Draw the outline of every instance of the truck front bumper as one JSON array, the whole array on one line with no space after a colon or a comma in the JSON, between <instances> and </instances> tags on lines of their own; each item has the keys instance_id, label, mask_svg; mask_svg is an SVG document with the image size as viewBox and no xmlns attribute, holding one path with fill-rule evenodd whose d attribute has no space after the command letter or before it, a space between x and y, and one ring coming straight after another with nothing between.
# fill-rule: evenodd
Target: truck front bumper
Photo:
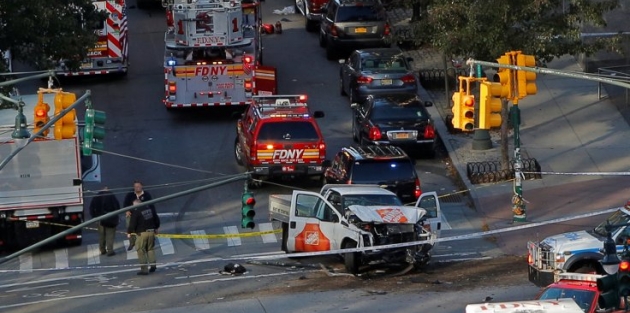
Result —
<instances>
[{"instance_id":1,"label":"truck front bumper","mask_svg":"<svg viewBox=\"0 0 630 313\"><path fill-rule=\"evenodd\" d=\"M254 174L258 176L274 177L291 176L311 176L322 175L324 171L324 167L321 165L312 164L314 165L300 164L278 164L280 165L264 166L255 166L253 169Z\"/></svg>"},{"instance_id":2,"label":"truck front bumper","mask_svg":"<svg viewBox=\"0 0 630 313\"><path fill-rule=\"evenodd\" d=\"M542 270L537 268L532 265L528 265L528 278L530 282L539 287L545 287L555 282L556 280L556 271L550 270Z\"/></svg>"}]
</instances>

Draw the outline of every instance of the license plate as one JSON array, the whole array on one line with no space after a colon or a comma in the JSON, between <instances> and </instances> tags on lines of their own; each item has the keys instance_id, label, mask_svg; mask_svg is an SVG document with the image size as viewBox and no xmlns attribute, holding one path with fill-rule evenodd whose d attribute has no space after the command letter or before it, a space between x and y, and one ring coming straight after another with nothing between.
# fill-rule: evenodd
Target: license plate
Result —
<instances>
[{"instance_id":1,"label":"license plate","mask_svg":"<svg viewBox=\"0 0 630 313\"><path fill-rule=\"evenodd\" d=\"M82 63L81 66L82 69L88 68L92 68L93 67L92 63Z\"/></svg>"},{"instance_id":2,"label":"license plate","mask_svg":"<svg viewBox=\"0 0 630 313\"><path fill-rule=\"evenodd\" d=\"M408 133L395 133L393 137L395 138L393 139L408 139L410 138L410 134Z\"/></svg>"},{"instance_id":3,"label":"license plate","mask_svg":"<svg viewBox=\"0 0 630 313\"><path fill-rule=\"evenodd\" d=\"M355 28L355 33L365 33L367 32L367 28L363 27L358 27L360 28Z\"/></svg>"},{"instance_id":4,"label":"license plate","mask_svg":"<svg viewBox=\"0 0 630 313\"><path fill-rule=\"evenodd\" d=\"M282 169L283 172L294 172L295 170L295 166L283 166Z\"/></svg>"},{"instance_id":5,"label":"license plate","mask_svg":"<svg viewBox=\"0 0 630 313\"><path fill-rule=\"evenodd\" d=\"M39 226L39 222L37 221L27 221L26 224L26 228L38 228Z\"/></svg>"},{"instance_id":6,"label":"license plate","mask_svg":"<svg viewBox=\"0 0 630 313\"><path fill-rule=\"evenodd\" d=\"M392 80L390 79L382 79L381 81L381 85L390 85L392 84Z\"/></svg>"}]
</instances>

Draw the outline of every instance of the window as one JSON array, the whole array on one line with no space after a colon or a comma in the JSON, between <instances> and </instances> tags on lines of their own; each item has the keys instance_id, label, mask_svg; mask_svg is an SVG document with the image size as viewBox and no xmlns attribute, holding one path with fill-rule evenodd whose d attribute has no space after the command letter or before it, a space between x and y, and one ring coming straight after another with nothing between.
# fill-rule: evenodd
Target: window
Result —
<instances>
[{"instance_id":1,"label":"window","mask_svg":"<svg viewBox=\"0 0 630 313\"><path fill-rule=\"evenodd\" d=\"M370 114L371 120L375 121L386 120L412 120L425 119L429 117L421 103L415 101L405 105L401 105L394 103L377 105L373 106L372 110Z\"/></svg>"},{"instance_id":2,"label":"window","mask_svg":"<svg viewBox=\"0 0 630 313\"><path fill-rule=\"evenodd\" d=\"M351 205L362 205L367 206L380 205L403 206L403 204L400 200L396 195L390 195L368 194L362 195L348 195L344 197L343 205L344 209Z\"/></svg>"},{"instance_id":3,"label":"window","mask_svg":"<svg viewBox=\"0 0 630 313\"><path fill-rule=\"evenodd\" d=\"M307 121L286 121L288 122L272 123L264 123L260 128L257 139L258 140L283 141L283 140L288 141L292 140L299 141L305 141L318 140L319 138L317 131L311 122Z\"/></svg>"},{"instance_id":4,"label":"window","mask_svg":"<svg viewBox=\"0 0 630 313\"><path fill-rule=\"evenodd\" d=\"M352 170L352 183L373 182L382 182L412 179L416 177L414 168L412 164L409 160L366 160L359 162L354 162Z\"/></svg>"},{"instance_id":5,"label":"window","mask_svg":"<svg viewBox=\"0 0 630 313\"><path fill-rule=\"evenodd\" d=\"M423 197L419 205L419 206L427 211L426 217L429 218L437 218L437 200L435 196L427 196Z\"/></svg>"},{"instance_id":6,"label":"window","mask_svg":"<svg viewBox=\"0 0 630 313\"><path fill-rule=\"evenodd\" d=\"M372 21L384 21L385 17L378 6L345 6L339 8L337 16L335 22L349 22Z\"/></svg>"},{"instance_id":7,"label":"window","mask_svg":"<svg viewBox=\"0 0 630 313\"><path fill-rule=\"evenodd\" d=\"M595 295L594 291L587 290L569 289L565 289L553 287L544 291L541 295L538 300L554 300L562 298L571 298L582 308L584 312L591 312L590 308L593 303Z\"/></svg>"}]
</instances>

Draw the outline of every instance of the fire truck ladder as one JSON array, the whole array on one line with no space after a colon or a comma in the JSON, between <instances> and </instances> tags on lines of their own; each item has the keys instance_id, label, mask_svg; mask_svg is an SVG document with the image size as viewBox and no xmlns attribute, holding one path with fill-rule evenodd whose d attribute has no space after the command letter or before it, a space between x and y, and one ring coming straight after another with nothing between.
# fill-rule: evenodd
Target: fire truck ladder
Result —
<instances>
[{"instance_id":1,"label":"fire truck ladder","mask_svg":"<svg viewBox=\"0 0 630 313\"><path fill-rule=\"evenodd\" d=\"M165 43L168 49L185 49L210 47L223 48L245 46L249 45L254 41L250 38L244 38L242 21L243 17L241 0L174 0L172 5L170 5L173 16L173 28L169 28L165 35Z\"/></svg>"}]
</instances>

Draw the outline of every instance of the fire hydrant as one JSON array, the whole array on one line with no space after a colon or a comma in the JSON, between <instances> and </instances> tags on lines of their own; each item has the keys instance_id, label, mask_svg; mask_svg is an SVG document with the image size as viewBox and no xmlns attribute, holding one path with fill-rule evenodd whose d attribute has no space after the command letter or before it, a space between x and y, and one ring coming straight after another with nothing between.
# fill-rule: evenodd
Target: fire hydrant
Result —
<instances>
[{"instance_id":1,"label":"fire hydrant","mask_svg":"<svg viewBox=\"0 0 630 313\"><path fill-rule=\"evenodd\" d=\"M275 24L275 31L277 34L281 34L282 32L282 25L280 21L277 21Z\"/></svg>"}]
</instances>

